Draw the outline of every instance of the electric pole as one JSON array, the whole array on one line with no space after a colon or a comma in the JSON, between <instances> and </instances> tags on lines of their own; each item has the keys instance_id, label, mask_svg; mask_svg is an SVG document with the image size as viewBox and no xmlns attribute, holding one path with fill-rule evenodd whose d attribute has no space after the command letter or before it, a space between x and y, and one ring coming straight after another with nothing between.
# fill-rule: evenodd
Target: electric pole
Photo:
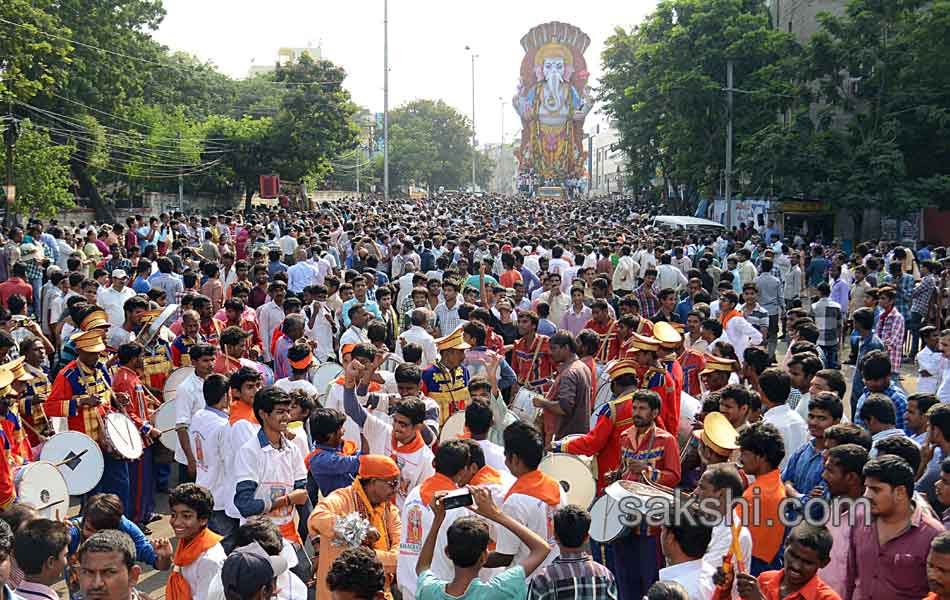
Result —
<instances>
[{"instance_id":1,"label":"electric pole","mask_svg":"<svg viewBox=\"0 0 950 600\"><path fill-rule=\"evenodd\" d=\"M384 114L383 118L384 156L384 197L387 201L389 197L389 116L388 112L389 102L389 78L388 55L388 0L384 0Z\"/></svg>"},{"instance_id":2,"label":"electric pole","mask_svg":"<svg viewBox=\"0 0 950 600\"><path fill-rule=\"evenodd\" d=\"M731 230L733 217L732 192L733 133L733 90L734 64L732 60L727 60L727 105L728 109L726 137L725 190L724 194L726 205L727 216L726 225L727 229Z\"/></svg>"},{"instance_id":3,"label":"electric pole","mask_svg":"<svg viewBox=\"0 0 950 600\"><path fill-rule=\"evenodd\" d=\"M476 103L475 74L475 60L478 56L471 47L466 46L466 50L471 51L471 69L472 91L472 149L473 153L472 160L472 192L474 193L476 189L476 168L477 146L476 121L476 114L475 109Z\"/></svg>"}]
</instances>

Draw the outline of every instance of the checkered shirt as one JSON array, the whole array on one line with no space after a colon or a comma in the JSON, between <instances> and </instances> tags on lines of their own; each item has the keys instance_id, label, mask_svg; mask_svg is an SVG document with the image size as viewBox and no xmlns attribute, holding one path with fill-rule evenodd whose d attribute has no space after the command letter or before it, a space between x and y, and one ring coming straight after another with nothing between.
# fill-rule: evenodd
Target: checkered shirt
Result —
<instances>
[{"instance_id":1,"label":"checkered shirt","mask_svg":"<svg viewBox=\"0 0 950 600\"><path fill-rule=\"evenodd\" d=\"M899 282L895 282L893 276L888 275L885 279L885 283L894 286L897 292L896 299L896 307L905 321L908 319L911 307L911 300L915 284L914 276L903 272Z\"/></svg>"},{"instance_id":2,"label":"checkered shirt","mask_svg":"<svg viewBox=\"0 0 950 600\"><path fill-rule=\"evenodd\" d=\"M818 346L836 346L840 340L839 335L842 323L842 313L840 305L826 297L815 303L812 308L815 322L819 330Z\"/></svg>"},{"instance_id":3,"label":"checkered shirt","mask_svg":"<svg viewBox=\"0 0 950 600\"><path fill-rule=\"evenodd\" d=\"M649 299L646 295L646 284L644 283L637 287L634 292L636 297L640 304L640 314L649 317L659 312L659 303L658 296L660 289L655 283L653 286L653 297Z\"/></svg>"},{"instance_id":4,"label":"checkered shirt","mask_svg":"<svg viewBox=\"0 0 950 600\"><path fill-rule=\"evenodd\" d=\"M878 336L883 342L889 355L893 372L899 372L902 363L903 355L903 347L905 335L905 321L901 313L897 309L893 309L888 313L881 317L878 323Z\"/></svg>"},{"instance_id":5,"label":"checkered shirt","mask_svg":"<svg viewBox=\"0 0 950 600\"><path fill-rule=\"evenodd\" d=\"M926 275L913 289L911 296L911 312L917 314L927 316L930 301L936 288L936 281L934 275Z\"/></svg>"},{"instance_id":6,"label":"checkered shirt","mask_svg":"<svg viewBox=\"0 0 950 600\"><path fill-rule=\"evenodd\" d=\"M615 600L619 598L617 587L613 574L604 566L596 562L586 553L565 554L558 557L531 580L526 600Z\"/></svg>"}]
</instances>

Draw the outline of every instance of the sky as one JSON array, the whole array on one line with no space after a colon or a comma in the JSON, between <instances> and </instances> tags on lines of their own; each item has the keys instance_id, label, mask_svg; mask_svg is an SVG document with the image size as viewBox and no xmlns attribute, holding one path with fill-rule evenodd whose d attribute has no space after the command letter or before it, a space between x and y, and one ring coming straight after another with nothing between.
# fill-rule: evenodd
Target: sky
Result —
<instances>
[{"instance_id":1,"label":"sky","mask_svg":"<svg viewBox=\"0 0 950 600\"><path fill-rule=\"evenodd\" d=\"M442 99L470 118L472 111L472 80L471 53L464 48L470 45L478 56L475 63L475 122L479 144L500 142L503 128L507 142L521 128L510 100L515 93L523 51L519 41L533 26L550 21L563 21L581 28L592 40L585 56L594 86L601 72L600 54L606 39L618 25L627 28L641 21L656 5L656 0L553 0L522 2L515 0L482 0L475 2L420 0L389 0L390 110L414 99ZM185 51L212 63L229 76L243 78L252 64L275 63L278 48L322 45L323 57L345 68L347 75L344 85L357 103L374 111L383 110L383 0L308 1L296 0L163 0L167 14L154 38L173 49ZM587 120L588 127L605 119L596 113Z\"/></svg>"}]
</instances>

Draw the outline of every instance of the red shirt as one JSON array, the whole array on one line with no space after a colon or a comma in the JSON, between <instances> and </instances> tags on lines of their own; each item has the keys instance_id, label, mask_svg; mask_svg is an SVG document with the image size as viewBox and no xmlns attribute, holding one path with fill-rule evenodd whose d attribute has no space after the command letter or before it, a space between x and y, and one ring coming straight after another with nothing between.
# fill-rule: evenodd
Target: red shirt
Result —
<instances>
[{"instance_id":1,"label":"red shirt","mask_svg":"<svg viewBox=\"0 0 950 600\"><path fill-rule=\"evenodd\" d=\"M623 433L633 425L631 402L632 392L622 396L616 400L604 404L597 410L597 420L590 432L570 440L562 445L561 450L572 454L597 457L597 468L598 474L597 489L598 495L607 486L606 475L620 466L621 441Z\"/></svg>"},{"instance_id":2,"label":"red shirt","mask_svg":"<svg viewBox=\"0 0 950 600\"><path fill-rule=\"evenodd\" d=\"M133 370L119 365L116 371L113 381L112 387L115 392L123 392L129 396L130 404L125 407L127 416L134 422L142 434L143 446L148 447L153 440L147 434L152 428L150 421L152 412L148 404L144 387L138 374Z\"/></svg>"},{"instance_id":3,"label":"red shirt","mask_svg":"<svg viewBox=\"0 0 950 600\"><path fill-rule=\"evenodd\" d=\"M499 277L499 282L503 287L508 288L513 288L515 282L522 281L523 279L520 273L517 270L503 271Z\"/></svg>"},{"instance_id":4,"label":"red shirt","mask_svg":"<svg viewBox=\"0 0 950 600\"><path fill-rule=\"evenodd\" d=\"M652 481L668 487L675 487L681 480L681 466L679 458L679 448L675 437L659 427L654 426L638 438L636 428L628 428L623 433L620 441L621 459L643 461L649 464L647 477ZM643 477L640 473L624 473L624 479L641 481Z\"/></svg>"},{"instance_id":5,"label":"red shirt","mask_svg":"<svg viewBox=\"0 0 950 600\"><path fill-rule=\"evenodd\" d=\"M611 319L606 323L602 325L591 319L585 324L585 328L596 332L600 338L600 345L597 353L595 357L598 362L603 364L619 357L620 351L620 342L617 332L617 322Z\"/></svg>"},{"instance_id":6,"label":"red shirt","mask_svg":"<svg viewBox=\"0 0 950 600\"><path fill-rule=\"evenodd\" d=\"M5 309L8 307L8 301L11 296L17 294L23 295L29 303L32 301L33 288L28 282L18 277L11 277L4 282L0 284L0 301Z\"/></svg>"},{"instance_id":7,"label":"red shirt","mask_svg":"<svg viewBox=\"0 0 950 600\"><path fill-rule=\"evenodd\" d=\"M677 359L682 369L684 376L684 388L687 393L695 398L699 398L702 392L699 373L705 368L706 362L705 358L703 354L687 348Z\"/></svg>"},{"instance_id":8,"label":"red shirt","mask_svg":"<svg viewBox=\"0 0 950 600\"><path fill-rule=\"evenodd\" d=\"M552 382L551 376L556 371L556 366L550 354L549 340L547 336L536 334L534 339L529 343L523 338L516 339L512 353L511 366L515 373L519 384L523 386L528 385L545 393ZM535 361L535 353L537 353L537 357Z\"/></svg>"},{"instance_id":9,"label":"red shirt","mask_svg":"<svg viewBox=\"0 0 950 600\"><path fill-rule=\"evenodd\" d=\"M781 596L781 584L785 569L773 571L768 571L759 575L757 579L762 595L768 600L841 600L840 596L819 578L817 574L800 589L785 596ZM732 597L729 591L717 589L712 599L717 600L724 600Z\"/></svg>"}]
</instances>

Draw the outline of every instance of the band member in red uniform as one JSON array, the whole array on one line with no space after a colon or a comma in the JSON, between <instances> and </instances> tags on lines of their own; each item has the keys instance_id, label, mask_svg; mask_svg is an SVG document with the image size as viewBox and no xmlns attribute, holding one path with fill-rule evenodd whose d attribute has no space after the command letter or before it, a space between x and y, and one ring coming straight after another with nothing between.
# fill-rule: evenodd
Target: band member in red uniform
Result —
<instances>
[{"instance_id":1,"label":"band member in red uniform","mask_svg":"<svg viewBox=\"0 0 950 600\"><path fill-rule=\"evenodd\" d=\"M519 311L518 318L518 332L521 337L516 340L512 350L511 366L517 377L518 385L522 387L529 386L543 393L547 392L553 379L552 375L556 369L556 365L551 357L548 337L537 333L539 318L535 312L530 310Z\"/></svg>"},{"instance_id":2,"label":"band member in red uniform","mask_svg":"<svg viewBox=\"0 0 950 600\"><path fill-rule=\"evenodd\" d=\"M17 494L13 479L13 467L15 463L11 450L11 443L4 427L0 432L0 510L5 510L15 502ZM11 386L14 378L12 373L5 369L0 369L0 397L4 398L6 402L14 402L16 393Z\"/></svg>"},{"instance_id":3,"label":"band member in red uniform","mask_svg":"<svg viewBox=\"0 0 950 600\"><path fill-rule=\"evenodd\" d=\"M204 336L200 334L200 318L197 312L193 310L186 310L182 312L181 325L181 333L173 342L171 347L172 363L175 368L179 368L185 366L191 366L189 351L191 347L197 344L201 344L206 343Z\"/></svg>"},{"instance_id":4,"label":"band member in red uniform","mask_svg":"<svg viewBox=\"0 0 950 600\"><path fill-rule=\"evenodd\" d=\"M600 337L600 346L595 357L598 363L604 364L618 357L620 352L620 341L617 330L618 326L617 322L610 318L609 306L605 300L595 300L591 306L592 318L586 323L585 328L596 332Z\"/></svg>"},{"instance_id":5,"label":"band member in red uniform","mask_svg":"<svg viewBox=\"0 0 950 600\"><path fill-rule=\"evenodd\" d=\"M598 474L597 491L599 495L608 484L606 477L608 472L613 471L620 467L620 443L623 432L633 425L630 401L633 395L639 388L636 362L628 358L613 362L607 372L611 382L612 400L604 404L598 409L596 423L589 433L567 440L554 441L551 451L596 457Z\"/></svg>"},{"instance_id":6,"label":"band member in red uniform","mask_svg":"<svg viewBox=\"0 0 950 600\"><path fill-rule=\"evenodd\" d=\"M658 358L660 363L673 378L674 388L674 396L679 403L684 386L684 374L681 366L676 359L676 349L682 345L682 335L677 329L677 324L662 321L655 324L654 331L654 336L660 343L660 348L658 352ZM676 431L670 432L676 434Z\"/></svg>"},{"instance_id":7,"label":"band member in red uniform","mask_svg":"<svg viewBox=\"0 0 950 600\"><path fill-rule=\"evenodd\" d=\"M680 400L676 395L674 382L672 377L658 362L657 357L660 347L660 342L655 338L634 334L632 348L627 355L635 360L639 366L637 372L641 389L648 389L657 393L661 399L661 406L657 422L660 427L669 432L677 432L679 424Z\"/></svg>"}]
</instances>

